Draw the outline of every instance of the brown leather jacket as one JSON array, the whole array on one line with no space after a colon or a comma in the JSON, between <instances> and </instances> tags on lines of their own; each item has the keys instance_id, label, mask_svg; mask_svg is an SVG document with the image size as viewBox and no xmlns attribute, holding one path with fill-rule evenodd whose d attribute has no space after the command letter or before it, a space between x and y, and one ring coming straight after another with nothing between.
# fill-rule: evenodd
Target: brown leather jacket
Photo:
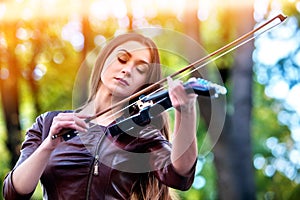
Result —
<instances>
[{"instance_id":1,"label":"brown leather jacket","mask_svg":"<svg viewBox=\"0 0 300 200\"><path fill-rule=\"evenodd\" d=\"M95 124L88 134L82 134L62 143L53 151L48 164L41 178L41 183L43 187L44 199L54 200L61 199L129 199L133 187L137 181L151 173L164 184L170 187L181 190L185 190L189 189L193 181L195 170L195 166L190 172L188 176L184 177L178 174L174 169L170 159L170 153L171 149L170 144L161 134L159 130L149 126L141 131L137 135L121 134L113 137L107 133L106 128ZM27 131L25 140L22 145L21 154L16 166L20 164L33 153L47 136L54 116L60 112L48 112L38 117L36 121L31 128ZM7 174L4 181L3 192L5 199L30 199L33 192L27 195L21 195L16 192L13 185L12 178L13 170Z\"/></svg>"}]
</instances>

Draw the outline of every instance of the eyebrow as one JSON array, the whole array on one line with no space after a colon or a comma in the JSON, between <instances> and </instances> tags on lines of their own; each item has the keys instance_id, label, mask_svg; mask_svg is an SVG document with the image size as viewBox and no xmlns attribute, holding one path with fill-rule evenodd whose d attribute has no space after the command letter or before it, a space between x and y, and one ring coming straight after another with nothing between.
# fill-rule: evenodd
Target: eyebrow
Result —
<instances>
[{"instance_id":1,"label":"eyebrow","mask_svg":"<svg viewBox=\"0 0 300 200\"><path fill-rule=\"evenodd\" d=\"M130 57L132 57L132 54L125 49L119 49L118 52L125 52L126 55ZM145 64L150 65L150 63L146 61L141 59L141 60L138 61L138 63L142 63Z\"/></svg>"}]
</instances>

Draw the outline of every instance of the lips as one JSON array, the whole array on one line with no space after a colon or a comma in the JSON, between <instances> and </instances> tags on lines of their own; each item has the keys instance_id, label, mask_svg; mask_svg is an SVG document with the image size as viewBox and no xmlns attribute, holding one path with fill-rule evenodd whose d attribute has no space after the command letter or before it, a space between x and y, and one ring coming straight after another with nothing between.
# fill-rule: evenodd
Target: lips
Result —
<instances>
[{"instance_id":1,"label":"lips","mask_svg":"<svg viewBox=\"0 0 300 200\"><path fill-rule=\"evenodd\" d=\"M115 78L119 83L125 86L129 86L129 83L125 80L121 78Z\"/></svg>"}]
</instances>

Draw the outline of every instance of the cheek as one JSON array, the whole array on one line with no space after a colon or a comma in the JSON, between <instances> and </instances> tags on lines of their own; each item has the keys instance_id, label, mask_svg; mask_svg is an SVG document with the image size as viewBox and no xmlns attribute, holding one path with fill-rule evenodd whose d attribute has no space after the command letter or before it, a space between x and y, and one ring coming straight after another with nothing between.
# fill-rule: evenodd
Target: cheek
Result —
<instances>
[{"instance_id":1,"label":"cheek","mask_svg":"<svg viewBox=\"0 0 300 200\"><path fill-rule=\"evenodd\" d=\"M148 80L147 82L148 78L148 75L141 75L143 76L139 75L141 76L136 76L135 81L136 84L135 84L137 87L137 89L146 84L147 84Z\"/></svg>"},{"instance_id":2,"label":"cheek","mask_svg":"<svg viewBox=\"0 0 300 200\"><path fill-rule=\"evenodd\" d=\"M103 78L112 76L112 75L114 72L115 71L113 65L108 65L110 66L106 66L104 67L102 72L101 73L101 79L103 79Z\"/></svg>"},{"instance_id":3,"label":"cheek","mask_svg":"<svg viewBox=\"0 0 300 200\"><path fill-rule=\"evenodd\" d=\"M140 74L138 77L140 78L138 78L140 81L141 82L144 84L148 84L149 83L150 73L151 72L148 72L144 74Z\"/></svg>"},{"instance_id":4,"label":"cheek","mask_svg":"<svg viewBox=\"0 0 300 200\"><path fill-rule=\"evenodd\" d=\"M105 80L107 77L106 73L107 75L106 71L107 70L101 72L101 74L100 79L101 77L102 82L105 82Z\"/></svg>"}]
</instances>

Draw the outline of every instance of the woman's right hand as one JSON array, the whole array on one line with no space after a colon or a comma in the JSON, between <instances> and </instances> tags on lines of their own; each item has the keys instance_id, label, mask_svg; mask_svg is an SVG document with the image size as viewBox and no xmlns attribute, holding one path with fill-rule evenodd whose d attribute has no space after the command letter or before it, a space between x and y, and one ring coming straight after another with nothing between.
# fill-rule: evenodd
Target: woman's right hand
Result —
<instances>
[{"instance_id":1,"label":"woman's right hand","mask_svg":"<svg viewBox=\"0 0 300 200\"><path fill-rule=\"evenodd\" d=\"M55 135L59 134L64 129L71 129L76 130L80 132L87 132L88 126L86 122L83 120L90 116L78 113L59 113L58 115L53 118L53 121L49 132L48 139L47 137L48 144L47 146L51 149L55 149L58 144L63 141L62 137L58 137L52 140L52 136Z\"/></svg>"}]
</instances>

